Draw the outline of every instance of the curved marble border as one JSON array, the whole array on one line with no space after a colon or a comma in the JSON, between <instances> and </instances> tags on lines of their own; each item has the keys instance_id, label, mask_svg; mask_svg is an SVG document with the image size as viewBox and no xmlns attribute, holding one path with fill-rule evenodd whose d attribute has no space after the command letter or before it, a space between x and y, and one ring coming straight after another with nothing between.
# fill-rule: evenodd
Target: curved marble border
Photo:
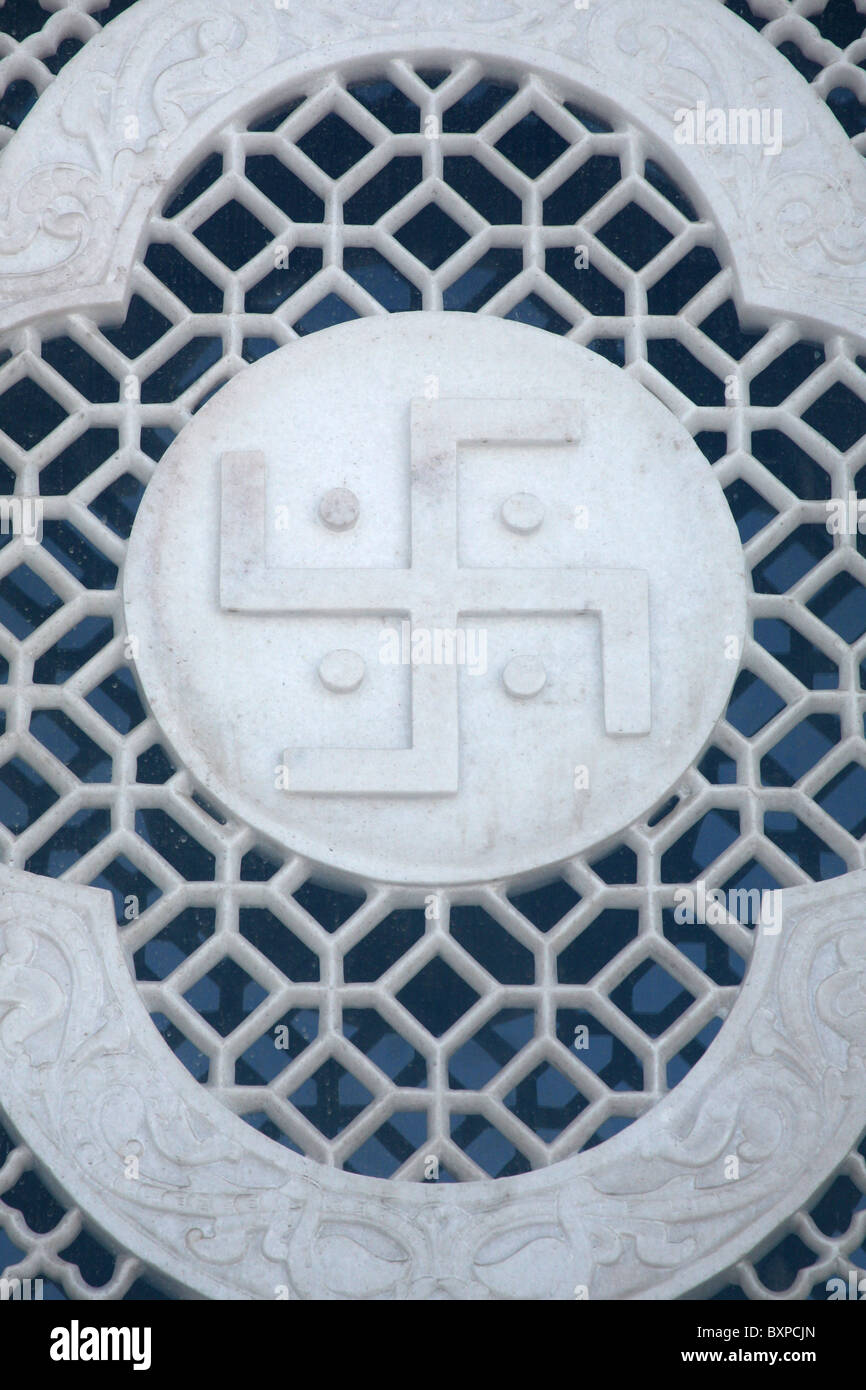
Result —
<instances>
[{"instance_id":1,"label":"curved marble border","mask_svg":"<svg viewBox=\"0 0 866 1390\"><path fill-rule=\"evenodd\" d=\"M647 1115L605 1144L533 1174L491 1182L450 1185L390 1183L320 1166L266 1140L199 1086L166 1046L144 1010L119 943L108 893L4 869L0 883L0 1111L13 1132L30 1147L52 1186L79 1208L113 1248L137 1255L185 1297L253 1299L408 1298L571 1298L584 1287L590 1298L671 1298L706 1285L759 1245L830 1180L866 1124L866 870L834 882L784 890L780 932L761 931L747 979L721 1035L684 1081Z\"/></svg>"},{"instance_id":2,"label":"curved marble border","mask_svg":"<svg viewBox=\"0 0 866 1390\"><path fill-rule=\"evenodd\" d=\"M780 1224L828 1182L865 1126L866 872L784 893L784 931L762 937L732 1015L708 1054L658 1107L604 1146L523 1178L443 1187L367 1180L302 1159L265 1140L199 1086L165 1046L143 1009L120 947L107 894L4 869L0 885L0 1111L53 1185L115 1249L134 1253L184 1296L226 1298L575 1297L666 1298L711 1285L732 1263L769 1241ZM535 65L585 94L603 113L621 110L659 142L685 189L714 216L732 259L743 317L797 313L808 328L863 333L866 320L866 169L832 116L785 60L713 0L657 0L649 17L641 0L593 0L581 11L569 0L454 0L444 29L430 23L430 0L345 0L338 13L323 0L293 0L286 11L265 0L139 0L65 67L0 157L0 329L75 309L122 313L129 272L165 186L188 171L219 126L321 68L367 55L460 49L519 66ZM784 145L777 157L764 157L760 148L681 146L674 141L674 112L701 102L726 109L769 105L782 110Z\"/></svg>"},{"instance_id":3,"label":"curved marble border","mask_svg":"<svg viewBox=\"0 0 866 1390\"><path fill-rule=\"evenodd\" d=\"M744 23L713 0L655 0L649 15L644 0L589 0L582 11L566 0L452 0L444 29L430 0L347 0L337 9L324 0L288 0L289 8L258 0L138 0L66 65L0 157L0 330L43 316L78 310L122 312L128 276L152 211L167 185L194 165L202 148L228 118L242 114L317 69L380 53L463 51L540 68L580 87L601 111L623 111L665 148L673 172L701 205L711 209L734 265L741 311L753 319L796 311L815 332L838 330L863 335L866 324L866 167L823 102L814 97L792 66ZM701 102L724 110L770 106L782 112L783 148L768 158L760 146L687 146L674 141L675 112ZM130 115L139 122L136 136L128 134Z\"/></svg>"}]
</instances>

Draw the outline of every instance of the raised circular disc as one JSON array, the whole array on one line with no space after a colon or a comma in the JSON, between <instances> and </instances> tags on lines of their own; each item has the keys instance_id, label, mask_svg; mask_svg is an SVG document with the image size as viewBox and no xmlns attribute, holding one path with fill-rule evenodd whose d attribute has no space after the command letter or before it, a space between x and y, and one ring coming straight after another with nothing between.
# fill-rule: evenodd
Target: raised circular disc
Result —
<instances>
[{"instance_id":1,"label":"raised circular disc","mask_svg":"<svg viewBox=\"0 0 866 1390\"><path fill-rule=\"evenodd\" d=\"M187 426L157 466L133 527L123 578L127 629L137 640L141 682L170 745L213 797L277 841L327 866L394 882L457 884L536 871L610 838L661 798L703 747L730 694L746 626L746 587L742 547L722 490L690 435L650 393L599 356L549 333L486 315L414 313L363 319L329 329L276 351L227 384ZM317 508L332 476L358 499L358 523L343 532L322 527ZM317 672L333 651L355 651L365 662L367 676L352 692L329 692ZM510 697L500 676L510 661L530 653L544 666L546 683L532 700ZM527 490L543 504L545 524L533 533L515 533L502 523L502 503Z\"/></svg>"},{"instance_id":2,"label":"raised circular disc","mask_svg":"<svg viewBox=\"0 0 866 1390\"><path fill-rule=\"evenodd\" d=\"M503 681L505 688L514 698L523 699L531 698L540 693L546 683L546 673L543 663L533 656L518 656L512 658L503 670Z\"/></svg>"},{"instance_id":3,"label":"raised circular disc","mask_svg":"<svg viewBox=\"0 0 866 1390\"><path fill-rule=\"evenodd\" d=\"M357 689L364 678L366 668L362 657L357 653L350 650L341 650L328 653L322 660L319 667L319 676L324 686L329 690L336 693L349 693Z\"/></svg>"},{"instance_id":4,"label":"raised circular disc","mask_svg":"<svg viewBox=\"0 0 866 1390\"><path fill-rule=\"evenodd\" d=\"M343 488L336 488L329 491L322 499L319 506L319 518L330 530L341 531L349 529L357 523L359 512L358 500L351 491Z\"/></svg>"}]
</instances>

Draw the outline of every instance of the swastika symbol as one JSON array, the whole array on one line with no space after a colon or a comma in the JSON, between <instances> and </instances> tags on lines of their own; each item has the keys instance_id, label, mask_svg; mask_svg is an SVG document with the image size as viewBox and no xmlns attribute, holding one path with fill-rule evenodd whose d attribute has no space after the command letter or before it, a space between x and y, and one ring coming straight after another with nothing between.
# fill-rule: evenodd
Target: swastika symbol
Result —
<instances>
[{"instance_id":1,"label":"swastika symbol","mask_svg":"<svg viewBox=\"0 0 866 1390\"><path fill-rule=\"evenodd\" d=\"M223 610L263 614L301 614L321 617L403 615L413 625L453 631L462 617L595 614L601 621L605 733L614 736L649 734L651 707L648 578L646 571L632 568L470 568L458 563L458 470L460 447L526 445L542 447L578 442L578 405L570 400L440 399L411 401L411 565L406 569L300 569L266 564L266 458L260 451L224 453L221 474L220 601ZM459 792L459 698L457 665L429 663L411 666L412 742L407 749L290 749L285 754L290 793L329 795L446 796Z\"/></svg>"}]
</instances>

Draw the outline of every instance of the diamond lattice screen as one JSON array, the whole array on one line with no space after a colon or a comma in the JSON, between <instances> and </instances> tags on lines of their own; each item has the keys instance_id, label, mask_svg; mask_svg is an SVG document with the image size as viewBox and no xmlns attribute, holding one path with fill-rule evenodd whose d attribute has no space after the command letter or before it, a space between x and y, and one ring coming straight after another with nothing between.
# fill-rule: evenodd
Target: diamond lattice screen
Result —
<instances>
[{"instance_id":1,"label":"diamond lattice screen","mask_svg":"<svg viewBox=\"0 0 866 1390\"><path fill-rule=\"evenodd\" d=\"M752 947L750 925L677 925L673 893L700 878L721 889L783 887L865 866L866 537L828 534L826 500L866 490L866 363L847 340L806 341L793 321L741 324L710 210L693 207L638 131L556 98L532 72L518 85L470 61L434 74L403 62L331 79L222 134L189 179L169 192L134 277L126 320L112 324L74 315L48 335L35 325L12 336L0 378L3 490L45 499L43 544L0 536L0 652L3 656L0 838L6 863L110 890L143 998L166 1041L196 1078L271 1139L353 1172L423 1181L426 1156L438 1157L440 1182L518 1174L602 1141L647 1110L702 1056L730 1008ZM434 918L423 897L375 885L332 884L206 804L168 754L139 697L115 582L133 517L155 463L193 413L228 379L275 347L356 315L440 308L496 314L562 334L616 362L661 398L693 434L725 490L752 569L752 632L731 701L699 766L606 856L575 858L556 881L530 893L495 888L442 897ZM73 1296L122 1296L139 1271L79 1233L80 1217L34 1199L40 1182L19 1148L0 1171L11 1272L45 1272ZM800 1296L858 1256L866 1168L858 1154L811 1215L799 1214L775 1251L734 1276L745 1294ZM793 13L768 36L781 45L814 25Z\"/></svg>"}]
</instances>

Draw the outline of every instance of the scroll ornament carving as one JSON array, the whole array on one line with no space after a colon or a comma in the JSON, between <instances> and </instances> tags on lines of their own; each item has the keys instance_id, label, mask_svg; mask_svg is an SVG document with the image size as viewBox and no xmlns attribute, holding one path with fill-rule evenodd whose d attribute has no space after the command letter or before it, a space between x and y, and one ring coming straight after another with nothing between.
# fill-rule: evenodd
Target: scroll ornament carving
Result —
<instances>
[{"instance_id":1,"label":"scroll ornament carving","mask_svg":"<svg viewBox=\"0 0 866 1390\"><path fill-rule=\"evenodd\" d=\"M46 307L55 293L68 305L72 291L123 286L135 237L154 202L208 133L254 90L285 89L294 64L372 40L392 43L403 34L410 49L426 34L470 52L513 46L526 61L567 63L573 80L620 106L680 158L685 151L674 142L674 112L702 101L725 108L779 106L784 116L784 148L770 160L759 146L712 146L688 151L689 169L726 234L743 284L787 291L796 270L799 294L814 312L822 295L838 315L866 317L866 290L859 272L863 257L866 172L832 116L782 58L724 9L696 3L692 23L683 20L683 1L659 0L650 20L637 0L578 10L569 0L544 5L527 0L462 0L442 17L423 0L351 0L337 12L325 2L276 6L273 1L193 0L181 7L158 0L139 0L135 12L119 17L65 69L4 153L0 169L0 302L23 313L36 295Z\"/></svg>"},{"instance_id":2,"label":"scroll ornament carving","mask_svg":"<svg viewBox=\"0 0 866 1390\"><path fill-rule=\"evenodd\" d=\"M866 1119L866 873L851 874L831 897L818 888L786 890L785 934L759 940L748 983L710 1054L652 1112L604 1146L522 1178L454 1187L383 1183L320 1167L265 1140L209 1096L169 1052L142 1008L118 945L103 894L39 880L14 872L0 899L0 1100L11 1124L85 1212L95 1207L119 1246L132 1249L185 1288L219 1298L544 1298L665 1296L721 1271L830 1176Z\"/></svg>"}]
</instances>

